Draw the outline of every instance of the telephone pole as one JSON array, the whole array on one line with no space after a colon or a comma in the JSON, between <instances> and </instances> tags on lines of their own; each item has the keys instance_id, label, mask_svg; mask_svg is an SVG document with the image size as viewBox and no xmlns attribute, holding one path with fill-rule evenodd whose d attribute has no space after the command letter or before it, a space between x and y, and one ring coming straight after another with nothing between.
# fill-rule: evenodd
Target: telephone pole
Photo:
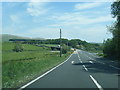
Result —
<instances>
[{"instance_id":1,"label":"telephone pole","mask_svg":"<svg viewBox=\"0 0 120 90\"><path fill-rule=\"evenodd\" d=\"M60 30L60 58L62 55L62 50L61 41L62 43L61 36L61 28Z\"/></svg>"}]
</instances>

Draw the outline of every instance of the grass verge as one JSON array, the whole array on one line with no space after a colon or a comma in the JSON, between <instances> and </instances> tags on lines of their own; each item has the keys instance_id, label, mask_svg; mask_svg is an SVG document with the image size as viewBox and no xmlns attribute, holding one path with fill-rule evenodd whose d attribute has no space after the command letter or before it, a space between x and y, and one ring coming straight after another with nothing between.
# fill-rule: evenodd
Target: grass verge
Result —
<instances>
[{"instance_id":1,"label":"grass verge","mask_svg":"<svg viewBox=\"0 0 120 90\"><path fill-rule=\"evenodd\" d=\"M44 48L40 47L33 46L31 45L27 45L23 44L24 48L25 51L21 52L14 52L11 50L14 44L10 43L3 43L3 50L2 59L3 57L2 62L3 66L2 67L2 87L5 88L16 88L22 85L39 75L43 74L43 73L57 65L67 59L70 54L70 53L65 54L61 57L59 57L59 53L55 52L51 52L48 50Z\"/></svg>"}]
</instances>

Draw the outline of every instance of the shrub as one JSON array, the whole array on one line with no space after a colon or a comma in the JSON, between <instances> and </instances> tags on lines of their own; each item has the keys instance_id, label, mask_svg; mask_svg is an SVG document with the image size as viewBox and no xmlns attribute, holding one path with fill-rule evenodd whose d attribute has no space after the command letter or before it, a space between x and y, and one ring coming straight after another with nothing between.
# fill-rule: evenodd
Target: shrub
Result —
<instances>
[{"instance_id":1,"label":"shrub","mask_svg":"<svg viewBox=\"0 0 120 90\"><path fill-rule=\"evenodd\" d=\"M71 48L66 45L62 45L62 54L66 54L70 49Z\"/></svg>"},{"instance_id":2,"label":"shrub","mask_svg":"<svg viewBox=\"0 0 120 90\"><path fill-rule=\"evenodd\" d=\"M23 50L22 44L20 42L16 42L14 47L13 51L18 52L22 52Z\"/></svg>"}]
</instances>

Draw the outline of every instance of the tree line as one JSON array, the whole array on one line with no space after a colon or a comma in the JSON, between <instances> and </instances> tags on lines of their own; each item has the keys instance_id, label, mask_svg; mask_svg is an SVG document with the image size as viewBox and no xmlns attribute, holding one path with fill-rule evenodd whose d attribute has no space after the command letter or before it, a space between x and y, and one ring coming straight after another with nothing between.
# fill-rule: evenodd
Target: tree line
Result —
<instances>
[{"instance_id":1,"label":"tree line","mask_svg":"<svg viewBox=\"0 0 120 90\"><path fill-rule=\"evenodd\" d=\"M61 42L62 46L66 46L64 45L71 47L71 48L75 48L89 51L97 50L101 50L102 49L100 45L96 43L89 43L85 41L83 41L79 39L70 39L72 40L62 38L62 40L61 38L62 44ZM23 43L26 44L58 44L59 46L60 42L60 39L59 38L57 39L51 39L41 40L37 41L39 40L24 41Z\"/></svg>"},{"instance_id":2,"label":"tree line","mask_svg":"<svg viewBox=\"0 0 120 90\"><path fill-rule=\"evenodd\" d=\"M120 1L115 1L117 2L113 2L111 6L111 14L114 16L112 17L117 19L116 20L112 25L108 27L108 30L112 33L113 37L114 38L108 39L105 41L104 42L103 52L106 56L107 57L111 57L115 59L120 60Z\"/></svg>"}]
</instances>

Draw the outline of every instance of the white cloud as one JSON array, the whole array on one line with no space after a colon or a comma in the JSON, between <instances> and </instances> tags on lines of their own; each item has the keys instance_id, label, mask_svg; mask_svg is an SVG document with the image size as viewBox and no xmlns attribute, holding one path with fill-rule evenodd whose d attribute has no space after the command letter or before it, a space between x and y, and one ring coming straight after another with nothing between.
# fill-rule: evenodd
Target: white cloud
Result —
<instances>
[{"instance_id":1,"label":"white cloud","mask_svg":"<svg viewBox=\"0 0 120 90\"><path fill-rule=\"evenodd\" d=\"M56 21L58 25L64 26L79 25L86 25L91 24L102 23L111 21L115 20L111 17L111 15L106 14L108 15L105 15L101 16L103 15L99 16L101 15L94 17L92 17L92 15L87 16L86 14L86 16L81 14L82 13L78 13L74 12L76 13L64 13L59 15L53 16L49 19L51 19ZM54 23L53 26L55 25ZM59 21L59 25L58 23Z\"/></svg>"},{"instance_id":2,"label":"white cloud","mask_svg":"<svg viewBox=\"0 0 120 90\"><path fill-rule=\"evenodd\" d=\"M105 29L107 28L102 25L94 25L96 26L92 25L92 26L84 27L84 28L80 26L78 27L79 26L75 27L73 26L66 28L64 28L63 33L64 34L64 33L67 34L63 36L67 36L67 38L72 39L72 38L76 38L90 42L101 42L106 39L112 37L112 34L109 33L108 35L108 31Z\"/></svg>"},{"instance_id":3,"label":"white cloud","mask_svg":"<svg viewBox=\"0 0 120 90\"><path fill-rule=\"evenodd\" d=\"M106 34L109 32L106 30L106 27L104 27L101 25L97 25L93 27L89 27L88 29L88 27L83 30L79 31L79 32L81 35L81 37L90 42L101 42L106 39L109 38L113 37L112 36L112 34L108 33L110 34Z\"/></svg>"},{"instance_id":4,"label":"white cloud","mask_svg":"<svg viewBox=\"0 0 120 90\"><path fill-rule=\"evenodd\" d=\"M117 0L35 0L33 1L36 2L113 2ZM0 2L27 2L32 1L34 0L3 0L1 1ZM119 1L120 0L118 0L118 1Z\"/></svg>"},{"instance_id":5,"label":"white cloud","mask_svg":"<svg viewBox=\"0 0 120 90\"><path fill-rule=\"evenodd\" d=\"M48 9L45 8L46 3L40 2L32 2L28 3L28 5L27 12L32 16L39 16L44 14L47 13Z\"/></svg>"},{"instance_id":6,"label":"white cloud","mask_svg":"<svg viewBox=\"0 0 120 90\"><path fill-rule=\"evenodd\" d=\"M75 10L81 10L85 9L92 8L102 5L103 3L98 2L100 3L97 2L95 3L80 3L75 5Z\"/></svg>"}]
</instances>

